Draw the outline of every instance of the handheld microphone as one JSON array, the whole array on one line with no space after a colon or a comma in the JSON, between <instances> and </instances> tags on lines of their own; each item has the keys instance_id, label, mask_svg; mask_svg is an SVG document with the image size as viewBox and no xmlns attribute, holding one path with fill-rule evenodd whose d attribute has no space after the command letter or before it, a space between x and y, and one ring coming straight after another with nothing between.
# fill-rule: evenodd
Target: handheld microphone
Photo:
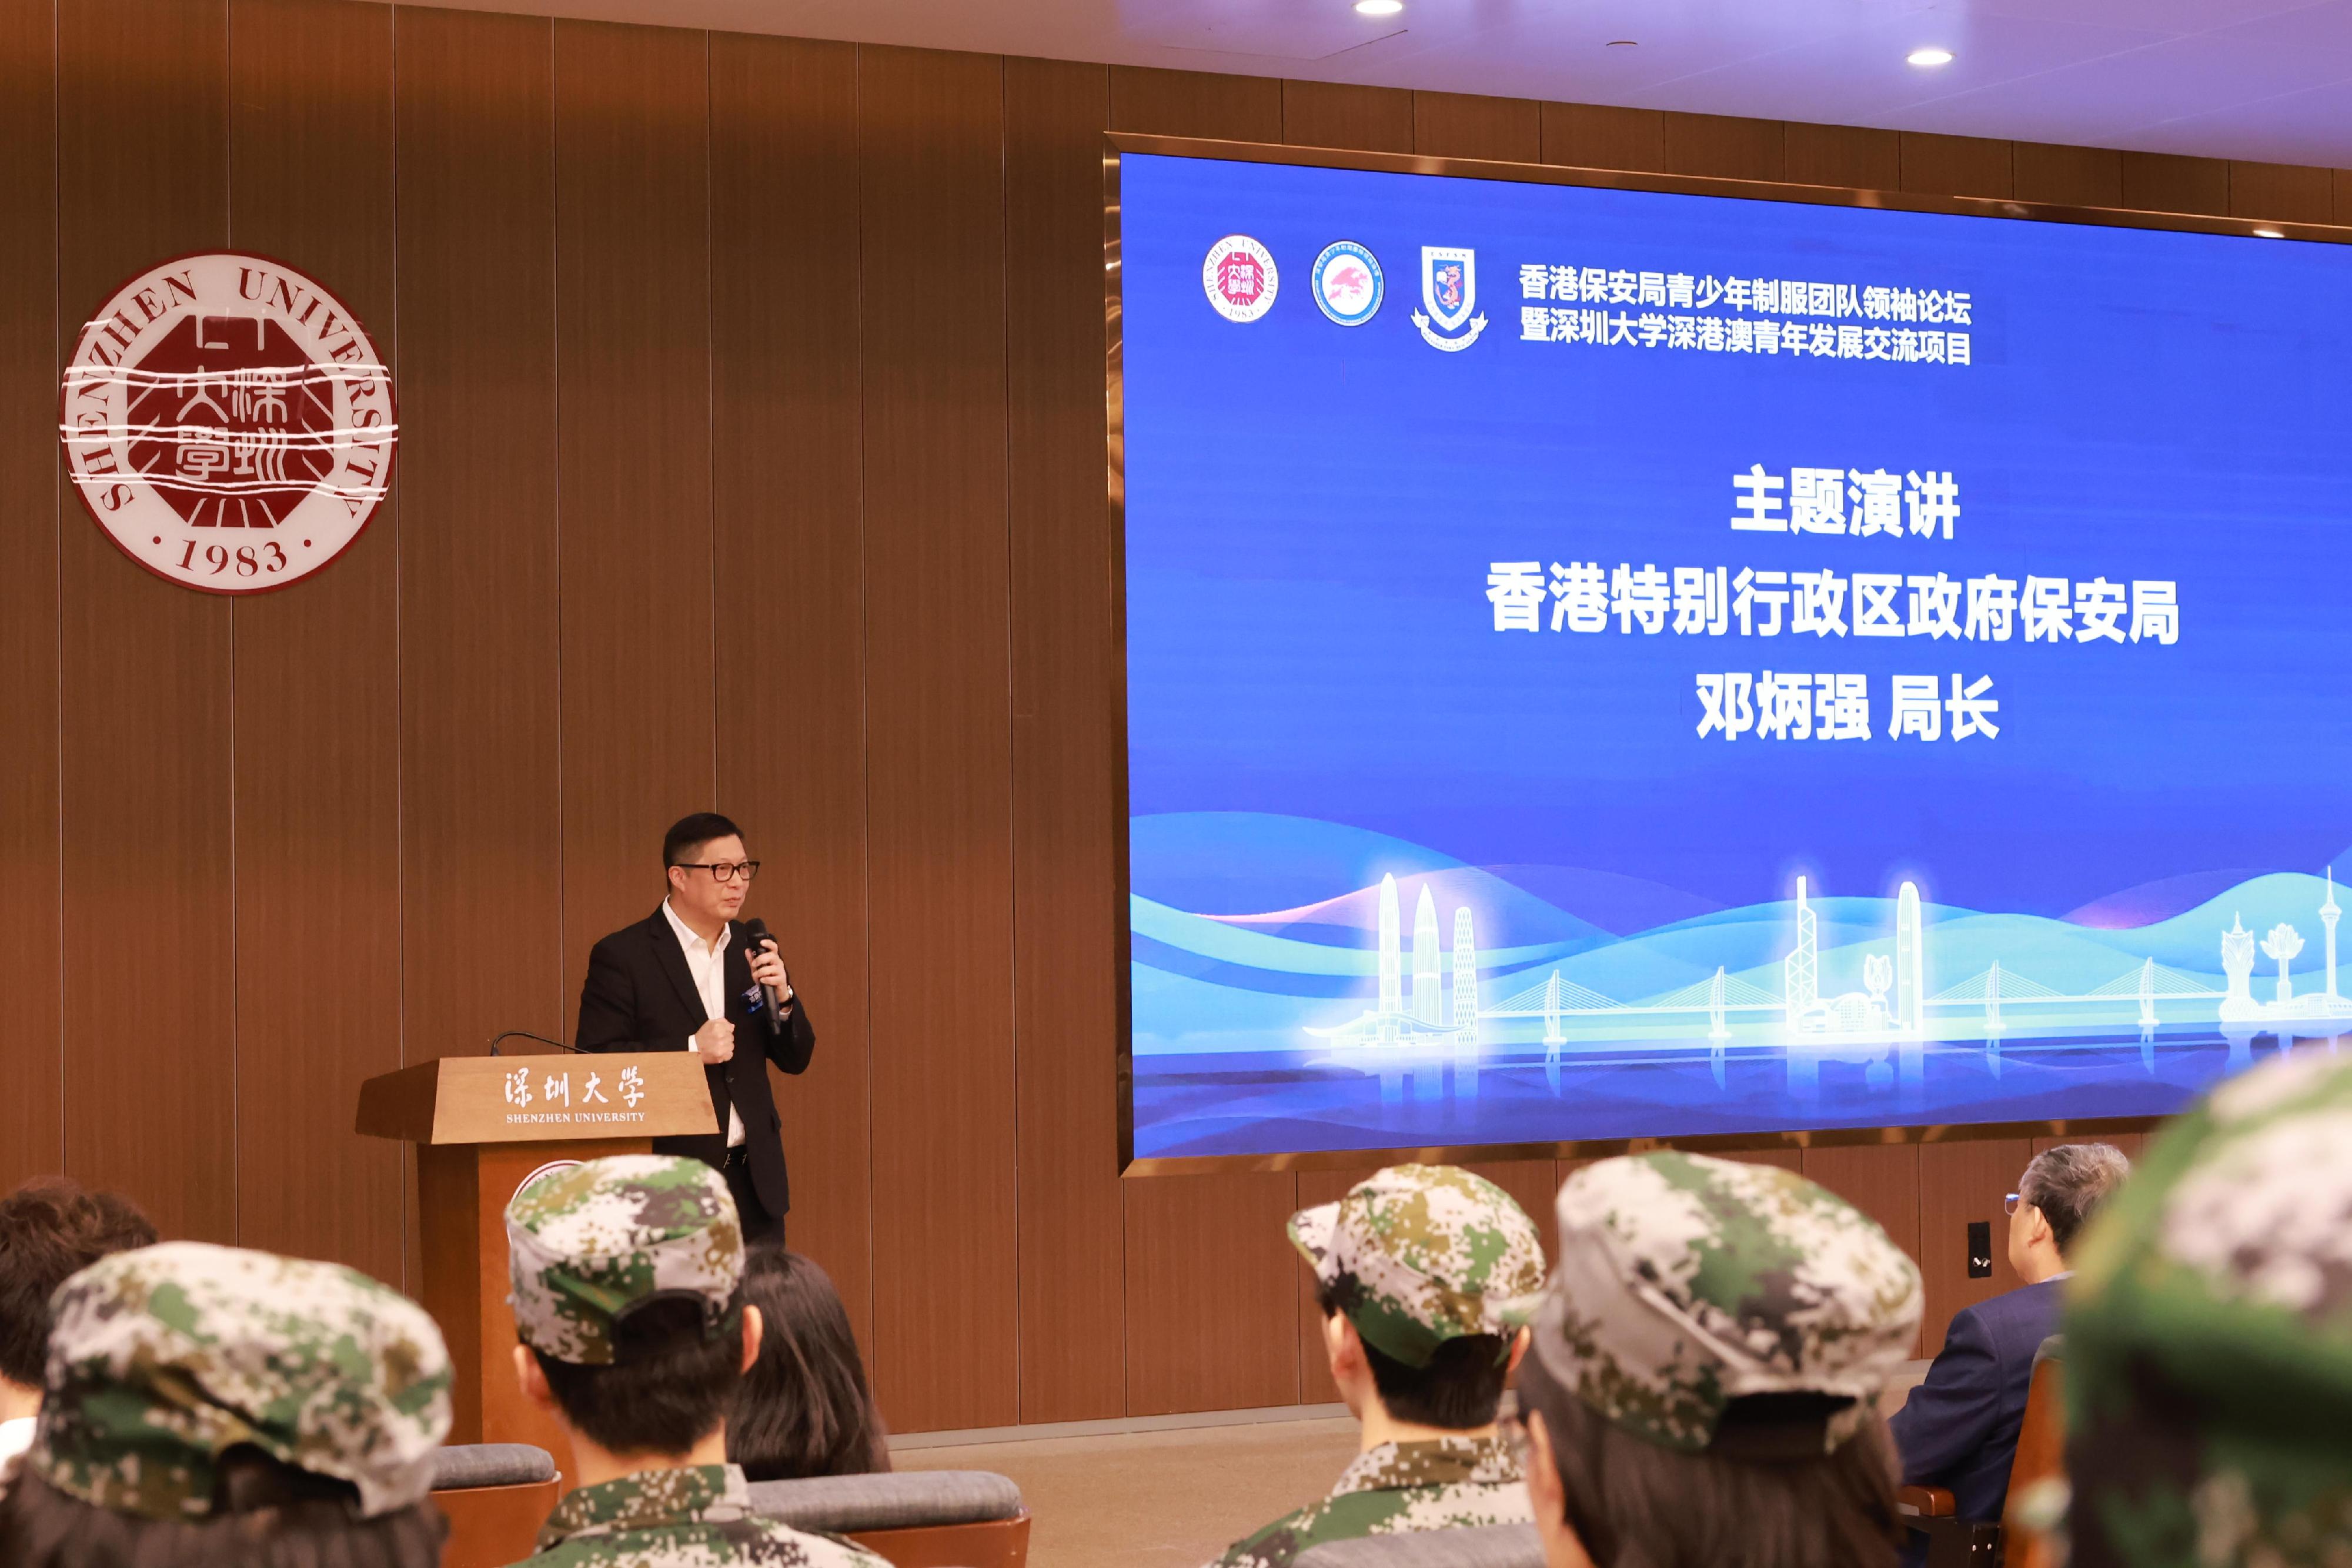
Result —
<instances>
[{"instance_id":1,"label":"handheld microphone","mask_svg":"<svg viewBox=\"0 0 2352 1568\"><path fill-rule=\"evenodd\" d=\"M500 1056L499 1043L507 1040L520 1038L552 1046L562 1051L577 1054L587 1054L581 1048L525 1030L514 1030L502 1032L493 1037L489 1042L488 1055Z\"/></svg>"},{"instance_id":2,"label":"handheld microphone","mask_svg":"<svg viewBox=\"0 0 2352 1568\"><path fill-rule=\"evenodd\" d=\"M772 1035L781 1035L783 1030L783 1003L778 989L772 986L761 985L768 1024ZM753 918L744 922L744 932L747 942L747 956L761 950L763 943L772 938L763 920Z\"/></svg>"}]
</instances>

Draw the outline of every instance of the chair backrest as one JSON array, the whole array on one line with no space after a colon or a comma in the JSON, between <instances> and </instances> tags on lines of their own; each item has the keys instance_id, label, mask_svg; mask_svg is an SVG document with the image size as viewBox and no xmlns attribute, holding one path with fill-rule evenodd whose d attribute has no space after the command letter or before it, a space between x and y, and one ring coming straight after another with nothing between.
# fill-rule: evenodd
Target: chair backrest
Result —
<instances>
[{"instance_id":1,"label":"chair backrest","mask_svg":"<svg viewBox=\"0 0 2352 1568\"><path fill-rule=\"evenodd\" d=\"M1024 1568L1031 1525L1031 1517L1025 1512L1011 1519L895 1530L861 1531L847 1537L898 1568Z\"/></svg>"},{"instance_id":2,"label":"chair backrest","mask_svg":"<svg viewBox=\"0 0 2352 1568\"><path fill-rule=\"evenodd\" d=\"M993 1471L909 1471L751 1483L751 1497L755 1511L801 1528L850 1536L899 1568L1023 1568L1031 1524L1017 1485Z\"/></svg>"},{"instance_id":3,"label":"chair backrest","mask_svg":"<svg viewBox=\"0 0 2352 1568\"><path fill-rule=\"evenodd\" d=\"M528 1444L446 1446L436 1453L433 1500L449 1521L450 1529L442 1559L442 1568L501 1568L532 1554L538 1531L558 1501L559 1479L553 1459L546 1450Z\"/></svg>"},{"instance_id":4,"label":"chair backrest","mask_svg":"<svg viewBox=\"0 0 2352 1568\"><path fill-rule=\"evenodd\" d=\"M2021 1502L2029 1502L2040 1483L2064 1478L2064 1444L2063 1335L2051 1335L2037 1348L2009 1483L2007 1518L2004 1524L2005 1561L2011 1568L2045 1568L2053 1560L2048 1542L2039 1531L2022 1526L2016 1516Z\"/></svg>"},{"instance_id":5,"label":"chair backrest","mask_svg":"<svg viewBox=\"0 0 2352 1568\"><path fill-rule=\"evenodd\" d=\"M987 1471L911 1470L751 1483L750 1491L753 1511L800 1528L838 1533L1000 1521L1023 1513L1023 1500L1017 1485L1004 1476Z\"/></svg>"},{"instance_id":6,"label":"chair backrest","mask_svg":"<svg viewBox=\"0 0 2352 1568\"><path fill-rule=\"evenodd\" d=\"M445 1446L435 1452L433 1489L436 1490L516 1485L555 1480L558 1472L549 1451L532 1445L504 1443Z\"/></svg>"},{"instance_id":7,"label":"chair backrest","mask_svg":"<svg viewBox=\"0 0 2352 1568\"><path fill-rule=\"evenodd\" d=\"M2037 1350L2031 1373L2027 1397L2009 1482L2009 1495L2012 1497L2035 1481L2063 1474L2064 1426L2063 1396L2063 1337L2054 1334L2046 1338Z\"/></svg>"},{"instance_id":8,"label":"chair backrest","mask_svg":"<svg viewBox=\"0 0 2352 1568\"><path fill-rule=\"evenodd\" d=\"M1387 1533L1322 1543L1298 1555L1296 1568L1543 1568L1545 1560L1540 1539L1534 1524L1514 1524Z\"/></svg>"}]
</instances>

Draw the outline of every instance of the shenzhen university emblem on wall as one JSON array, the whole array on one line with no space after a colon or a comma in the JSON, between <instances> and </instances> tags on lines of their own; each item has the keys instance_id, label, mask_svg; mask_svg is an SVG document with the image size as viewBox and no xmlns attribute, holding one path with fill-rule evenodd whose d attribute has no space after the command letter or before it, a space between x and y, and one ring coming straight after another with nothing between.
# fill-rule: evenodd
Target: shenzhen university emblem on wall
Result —
<instances>
[{"instance_id":1,"label":"shenzhen university emblem on wall","mask_svg":"<svg viewBox=\"0 0 2352 1568\"><path fill-rule=\"evenodd\" d=\"M321 285L279 262L249 254L210 253L167 260L123 284L84 327L62 382L60 431L71 477L90 514L124 553L157 576L205 592L245 593L283 589L329 564L357 538L385 497L398 432L390 373L357 318Z\"/></svg>"}]
</instances>

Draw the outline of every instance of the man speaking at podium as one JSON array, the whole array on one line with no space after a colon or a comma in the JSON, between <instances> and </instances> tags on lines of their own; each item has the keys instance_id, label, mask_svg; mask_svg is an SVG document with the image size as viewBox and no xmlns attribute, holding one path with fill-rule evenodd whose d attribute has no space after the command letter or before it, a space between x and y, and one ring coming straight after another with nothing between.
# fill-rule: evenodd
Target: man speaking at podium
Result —
<instances>
[{"instance_id":1,"label":"man speaking at podium","mask_svg":"<svg viewBox=\"0 0 2352 1568\"><path fill-rule=\"evenodd\" d=\"M760 862L749 859L740 829L725 816L702 811L672 825L662 846L668 895L653 915L599 940L592 951L574 1041L586 1051L688 1051L700 1054L721 1133L654 1139L655 1151L699 1159L722 1171L736 1200L745 1240L782 1242L790 1197L787 1171L766 1063L795 1075L807 1069L814 1046L814 1033L775 946L758 921L750 929L736 921Z\"/></svg>"}]
</instances>

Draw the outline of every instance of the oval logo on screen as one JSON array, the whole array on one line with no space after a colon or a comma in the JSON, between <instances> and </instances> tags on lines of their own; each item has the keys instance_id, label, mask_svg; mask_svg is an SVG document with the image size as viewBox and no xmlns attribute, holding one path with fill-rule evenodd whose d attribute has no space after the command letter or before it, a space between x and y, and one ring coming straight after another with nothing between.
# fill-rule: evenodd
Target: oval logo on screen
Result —
<instances>
[{"instance_id":1,"label":"oval logo on screen","mask_svg":"<svg viewBox=\"0 0 2352 1568\"><path fill-rule=\"evenodd\" d=\"M583 1162L572 1159L562 1159L544 1163L529 1173L518 1185L509 1199L509 1207L514 1199L542 1177L580 1166Z\"/></svg>"},{"instance_id":2,"label":"oval logo on screen","mask_svg":"<svg viewBox=\"0 0 2352 1568\"><path fill-rule=\"evenodd\" d=\"M1236 322L1255 322L1273 307L1278 288L1278 273L1270 252L1261 243L1247 235L1231 235L1218 241L1208 252L1202 273L1203 288L1213 308L1226 319Z\"/></svg>"},{"instance_id":3,"label":"oval logo on screen","mask_svg":"<svg viewBox=\"0 0 2352 1568\"><path fill-rule=\"evenodd\" d=\"M264 256L211 252L166 260L123 282L86 323L62 380L60 431L72 481L91 516L122 553L157 577L202 591L240 595L288 587L331 563L360 535L385 496L398 435L390 371L348 305L315 279Z\"/></svg>"},{"instance_id":4,"label":"oval logo on screen","mask_svg":"<svg viewBox=\"0 0 2352 1568\"><path fill-rule=\"evenodd\" d=\"M1326 246L1317 258L1312 276L1313 290L1319 308L1331 321L1349 327L1362 325L1375 316L1384 298L1384 277L1379 263L1369 248L1356 242L1341 240Z\"/></svg>"}]
</instances>

